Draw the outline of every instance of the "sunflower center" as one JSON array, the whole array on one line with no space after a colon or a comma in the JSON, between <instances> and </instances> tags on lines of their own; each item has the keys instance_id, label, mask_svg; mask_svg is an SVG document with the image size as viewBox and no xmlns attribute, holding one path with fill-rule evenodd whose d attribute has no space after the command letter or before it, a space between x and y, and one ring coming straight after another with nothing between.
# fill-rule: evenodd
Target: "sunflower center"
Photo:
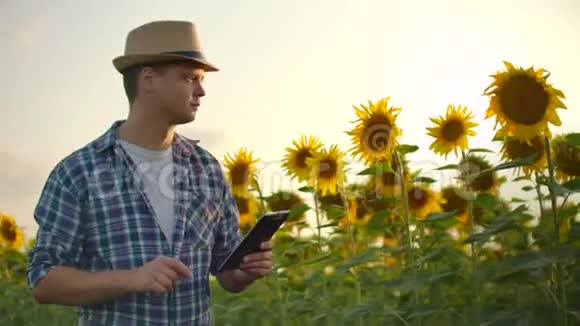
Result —
<instances>
[{"instance_id":1,"label":"sunflower center","mask_svg":"<svg viewBox=\"0 0 580 326\"><path fill-rule=\"evenodd\" d=\"M248 165L244 164L235 165L232 169L231 175L232 179L232 185L235 186L240 186L244 185L248 183L249 175L250 172L248 168Z\"/></svg>"},{"instance_id":2,"label":"sunflower center","mask_svg":"<svg viewBox=\"0 0 580 326\"><path fill-rule=\"evenodd\" d=\"M302 202L300 198L293 194L289 193L279 193L274 196L270 199L269 204L270 208L275 211L280 210L289 210L295 205Z\"/></svg>"},{"instance_id":3,"label":"sunflower center","mask_svg":"<svg viewBox=\"0 0 580 326\"><path fill-rule=\"evenodd\" d=\"M236 202L238 209L240 215L249 213L249 199L245 198L236 197Z\"/></svg>"},{"instance_id":4,"label":"sunflower center","mask_svg":"<svg viewBox=\"0 0 580 326\"><path fill-rule=\"evenodd\" d=\"M560 171L569 176L580 177L580 151L575 149L575 148L566 144L557 144L554 147L555 157L554 157L556 165Z\"/></svg>"},{"instance_id":5,"label":"sunflower center","mask_svg":"<svg viewBox=\"0 0 580 326\"><path fill-rule=\"evenodd\" d=\"M467 208L467 201L458 194L458 190L451 188L445 188L442 192L445 202L441 205L444 211L448 212L455 211L458 216L466 212Z\"/></svg>"},{"instance_id":6,"label":"sunflower center","mask_svg":"<svg viewBox=\"0 0 580 326\"><path fill-rule=\"evenodd\" d=\"M513 76L505 82L499 93L499 98L501 107L505 115L511 120L517 123L525 125L534 125L543 119L549 103L549 95L542 85L533 78L527 75Z\"/></svg>"},{"instance_id":7,"label":"sunflower center","mask_svg":"<svg viewBox=\"0 0 580 326\"><path fill-rule=\"evenodd\" d=\"M401 183L401 178L399 175L399 174L392 172L387 172L382 175L382 184L385 185L400 185Z\"/></svg>"},{"instance_id":8,"label":"sunflower center","mask_svg":"<svg viewBox=\"0 0 580 326\"><path fill-rule=\"evenodd\" d=\"M409 206L412 209L419 209L427 205L429 198L429 194L424 190L420 188L416 187L412 187L408 192Z\"/></svg>"},{"instance_id":9,"label":"sunflower center","mask_svg":"<svg viewBox=\"0 0 580 326\"><path fill-rule=\"evenodd\" d=\"M466 161L462 161L460 166L460 170L463 178L468 179L469 183L473 190L482 192L492 190L495 184L496 176L493 171L485 171L491 168L491 165L490 165L482 159L478 157L470 157Z\"/></svg>"},{"instance_id":10,"label":"sunflower center","mask_svg":"<svg viewBox=\"0 0 580 326\"><path fill-rule=\"evenodd\" d=\"M320 193L316 194L319 198L321 205L338 205L343 206L344 202L341 195L339 194L328 195L324 196L320 196Z\"/></svg>"},{"instance_id":11,"label":"sunflower center","mask_svg":"<svg viewBox=\"0 0 580 326\"><path fill-rule=\"evenodd\" d=\"M465 133L465 129L464 125L461 120L454 119L450 119L443 124L441 128L441 135L444 140L449 142L453 142L459 139Z\"/></svg>"},{"instance_id":12,"label":"sunflower center","mask_svg":"<svg viewBox=\"0 0 580 326\"><path fill-rule=\"evenodd\" d=\"M534 159L534 163L540 160L544 151L544 147L543 142L539 137L535 137L535 138L531 140L531 145L514 138L506 141L505 144L506 151L510 159L514 160L531 156L535 154Z\"/></svg>"},{"instance_id":13,"label":"sunflower center","mask_svg":"<svg viewBox=\"0 0 580 326\"><path fill-rule=\"evenodd\" d=\"M362 198L357 198L356 201L357 206L356 213L356 217L357 219L361 219L369 212L364 204L364 203Z\"/></svg>"},{"instance_id":14,"label":"sunflower center","mask_svg":"<svg viewBox=\"0 0 580 326\"><path fill-rule=\"evenodd\" d=\"M372 117L368 123L363 129L360 142L366 151L378 153L382 153L388 150L390 144L391 132L392 126L387 116L377 115Z\"/></svg>"},{"instance_id":15,"label":"sunflower center","mask_svg":"<svg viewBox=\"0 0 580 326\"><path fill-rule=\"evenodd\" d=\"M331 159L324 159L320 161L319 173L319 177L325 179L330 179L336 176L338 169L337 163L335 160Z\"/></svg>"},{"instance_id":16,"label":"sunflower center","mask_svg":"<svg viewBox=\"0 0 580 326\"><path fill-rule=\"evenodd\" d=\"M12 242L16 240L16 232L11 224L6 222L2 222L0 226L0 232L3 238L7 240L8 242Z\"/></svg>"},{"instance_id":17,"label":"sunflower center","mask_svg":"<svg viewBox=\"0 0 580 326\"><path fill-rule=\"evenodd\" d=\"M309 149L305 148L300 150L296 153L295 164L296 166L302 169L307 168L306 162L307 158L313 157Z\"/></svg>"}]
</instances>

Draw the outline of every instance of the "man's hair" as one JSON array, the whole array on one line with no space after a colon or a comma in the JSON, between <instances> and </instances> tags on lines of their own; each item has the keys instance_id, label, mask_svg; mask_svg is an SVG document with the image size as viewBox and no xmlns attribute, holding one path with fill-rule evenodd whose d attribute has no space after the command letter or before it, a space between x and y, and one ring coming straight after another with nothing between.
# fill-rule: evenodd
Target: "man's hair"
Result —
<instances>
[{"instance_id":1,"label":"man's hair","mask_svg":"<svg viewBox=\"0 0 580 326\"><path fill-rule=\"evenodd\" d=\"M123 82L125 93L128 99L130 105L133 103L137 95L138 85L138 80L141 73L144 67L145 66L139 65L137 66L133 66L127 69L123 73Z\"/></svg>"},{"instance_id":2,"label":"man's hair","mask_svg":"<svg viewBox=\"0 0 580 326\"><path fill-rule=\"evenodd\" d=\"M178 64L184 61L178 60L180 61L172 61L150 64L138 65L130 67L123 71L123 82L125 93L128 99L129 104L133 104L137 95L138 91L138 81L141 73L145 67L150 67L161 74L163 74L168 70L169 66Z\"/></svg>"}]
</instances>

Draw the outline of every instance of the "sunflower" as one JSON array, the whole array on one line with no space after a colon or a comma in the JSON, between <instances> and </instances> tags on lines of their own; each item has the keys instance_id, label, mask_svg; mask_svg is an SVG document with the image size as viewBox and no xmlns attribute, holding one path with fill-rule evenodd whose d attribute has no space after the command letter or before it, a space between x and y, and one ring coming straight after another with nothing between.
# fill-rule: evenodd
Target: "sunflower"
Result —
<instances>
[{"instance_id":1,"label":"sunflower","mask_svg":"<svg viewBox=\"0 0 580 326\"><path fill-rule=\"evenodd\" d=\"M24 243L23 233L19 226L16 224L15 219L11 216L4 214L0 213L0 246L10 248L16 250L20 249Z\"/></svg>"},{"instance_id":2,"label":"sunflower","mask_svg":"<svg viewBox=\"0 0 580 326\"><path fill-rule=\"evenodd\" d=\"M408 191L408 200L410 209L416 217L422 219L429 215L430 213L439 212L441 211L440 200L437 194L431 190L423 186L417 185L413 185Z\"/></svg>"},{"instance_id":3,"label":"sunflower","mask_svg":"<svg viewBox=\"0 0 580 326\"><path fill-rule=\"evenodd\" d=\"M343 227L350 225L364 224L367 223L371 216L370 212L366 205L364 201L364 197L360 196L351 196L348 199L348 213L344 217L340 219L340 225Z\"/></svg>"},{"instance_id":4,"label":"sunflower","mask_svg":"<svg viewBox=\"0 0 580 326\"><path fill-rule=\"evenodd\" d=\"M382 199L393 198L399 198L401 197L404 181L408 186L410 178L410 172L406 161L403 162L402 167L404 175L399 174L400 169L399 164L401 164L394 160L391 163L391 169L388 171L381 171L381 173L369 176L367 187L369 200L378 200L384 202Z\"/></svg>"},{"instance_id":5,"label":"sunflower","mask_svg":"<svg viewBox=\"0 0 580 326\"><path fill-rule=\"evenodd\" d=\"M514 137L511 137L503 141L500 151L502 155L502 159L506 161L510 161L534 156L533 166L524 166L516 169L516 172L522 171L527 177L536 169L541 169L545 167L547 163L545 147L543 137L537 136L528 141L521 141Z\"/></svg>"},{"instance_id":6,"label":"sunflower","mask_svg":"<svg viewBox=\"0 0 580 326\"><path fill-rule=\"evenodd\" d=\"M561 122L556 110L558 108L567 109L560 98L565 99L563 92L553 87L546 82L549 75L544 75L544 68L536 70L532 67L526 69L514 67L511 63L504 61L507 71L499 72L492 76L495 81L484 91L484 95L490 96L490 103L486 113L486 119L495 115L496 126L500 126L496 136L500 137L513 136L523 141L528 141L539 135L549 134L548 122L556 126L560 126Z\"/></svg>"},{"instance_id":7,"label":"sunflower","mask_svg":"<svg viewBox=\"0 0 580 326\"><path fill-rule=\"evenodd\" d=\"M551 143L552 151L552 156L554 159L556 175L562 181L567 181L576 178L580 178L580 149L566 140L567 134L561 134L553 138Z\"/></svg>"},{"instance_id":8,"label":"sunflower","mask_svg":"<svg viewBox=\"0 0 580 326\"><path fill-rule=\"evenodd\" d=\"M293 192L281 190L272 194L266 201L269 209L273 211L284 210L290 210L296 205L300 204L304 202L301 197L297 194ZM305 216L304 214L293 220L288 220L287 223L299 222L305 220Z\"/></svg>"},{"instance_id":9,"label":"sunflower","mask_svg":"<svg viewBox=\"0 0 580 326\"><path fill-rule=\"evenodd\" d=\"M293 148L290 147L286 148L286 154L283 161L282 166L285 170L287 175L293 179L295 178L299 181L307 181L310 176L310 171L306 164L306 159L314 156L323 146L319 138L311 135L309 136L302 134L299 139L292 142L294 146Z\"/></svg>"},{"instance_id":10,"label":"sunflower","mask_svg":"<svg viewBox=\"0 0 580 326\"><path fill-rule=\"evenodd\" d=\"M458 149L465 150L468 146L468 136L475 136L476 132L472 130L480 124L471 121L473 114L467 111L467 106L457 106L448 105L445 117L441 116L437 118L429 118L436 126L427 128L429 136L435 137L435 141L430 145L430 149L437 154L444 155L446 159L448 155L452 150L456 156Z\"/></svg>"},{"instance_id":11,"label":"sunflower","mask_svg":"<svg viewBox=\"0 0 580 326\"><path fill-rule=\"evenodd\" d=\"M255 197L251 196L246 196L242 197L235 195L234 196L236 203L240 218L239 221L239 229L243 232L247 232L256 222L257 201Z\"/></svg>"},{"instance_id":12,"label":"sunflower","mask_svg":"<svg viewBox=\"0 0 580 326\"><path fill-rule=\"evenodd\" d=\"M467 202L466 198L462 195L462 191L458 188L453 186L449 186L442 189L441 192L443 200L441 207L445 212L450 212L455 211L455 216L458 221L462 224L467 225L469 222L467 207Z\"/></svg>"},{"instance_id":13,"label":"sunflower","mask_svg":"<svg viewBox=\"0 0 580 326\"><path fill-rule=\"evenodd\" d=\"M240 148L236 154L225 154L225 166L227 170L227 176L232 188L232 192L236 195L242 197L247 196L252 179L255 175L256 169L255 164L259 161L253 158L252 152L244 148Z\"/></svg>"},{"instance_id":14,"label":"sunflower","mask_svg":"<svg viewBox=\"0 0 580 326\"><path fill-rule=\"evenodd\" d=\"M368 106L361 104L361 108L353 106L358 117L353 123L359 122L352 130L346 133L352 137L353 148L351 148L354 157L360 157L369 164L373 164L377 162L390 160L392 152L398 144L398 139L403 132L396 126L396 119L402 108L388 108L389 97L381 98L375 105L372 101L368 101Z\"/></svg>"},{"instance_id":15,"label":"sunflower","mask_svg":"<svg viewBox=\"0 0 580 326\"><path fill-rule=\"evenodd\" d=\"M472 190L479 192L495 193L498 186L498 180L495 170L490 170L492 166L483 156L475 155L467 155L467 158L463 158L460 162L460 179L465 180Z\"/></svg>"},{"instance_id":16,"label":"sunflower","mask_svg":"<svg viewBox=\"0 0 580 326\"><path fill-rule=\"evenodd\" d=\"M311 172L311 178L309 181L310 185L315 184L316 190L320 192L322 196L326 196L328 194L337 194L342 187L345 179L345 174L344 170L345 164L344 160L345 154L341 151L337 145L333 145L328 149L324 148L322 149L312 157L306 159L307 165Z\"/></svg>"}]
</instances>

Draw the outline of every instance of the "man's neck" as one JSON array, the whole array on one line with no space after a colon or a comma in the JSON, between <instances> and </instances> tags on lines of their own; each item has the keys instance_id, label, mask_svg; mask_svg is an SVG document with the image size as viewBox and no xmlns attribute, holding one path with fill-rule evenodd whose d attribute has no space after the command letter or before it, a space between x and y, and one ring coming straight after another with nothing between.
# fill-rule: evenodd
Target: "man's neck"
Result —
<instances>
[{"instance_id":1,"label":"man's neck","mask_svg":"<svg viewBox=\"0 0 580 326\"><path fill-rule=\"evenodd\" d=\"M130 114L126 121L119 127L118 134L118 138L146 149L156 151L160 151L165 150L170 147L173 141L174 133L174 126L169 126L158 119L145 119L147 118L136 114L134 115Z\"/></svg>"}]
</instances>

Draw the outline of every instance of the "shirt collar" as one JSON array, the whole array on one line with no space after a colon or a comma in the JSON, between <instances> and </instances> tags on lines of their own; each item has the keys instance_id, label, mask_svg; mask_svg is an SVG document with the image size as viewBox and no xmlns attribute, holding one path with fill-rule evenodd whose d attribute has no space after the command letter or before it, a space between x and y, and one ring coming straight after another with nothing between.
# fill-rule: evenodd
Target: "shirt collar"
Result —
<instances>
[{"instance_id":1,"label":"shirt collar","mask_svg":"<svg viewBox=\"0 0 580 326\"><path fill-rule=\"evenodd\" d=\"M126 120L118 120L113 122L109 129L105 133L95 140L93 144L94 148L99 152L106 150L110 148L114 148L114 146L117 140L117 128ZM190 156L193 154L194 146L195 144L199 143L199 140L191 140L186 138L182 136L175 132L172 144L173 148L178 154L182 154L186 156Z\"/></svg>"}]
</instances>

